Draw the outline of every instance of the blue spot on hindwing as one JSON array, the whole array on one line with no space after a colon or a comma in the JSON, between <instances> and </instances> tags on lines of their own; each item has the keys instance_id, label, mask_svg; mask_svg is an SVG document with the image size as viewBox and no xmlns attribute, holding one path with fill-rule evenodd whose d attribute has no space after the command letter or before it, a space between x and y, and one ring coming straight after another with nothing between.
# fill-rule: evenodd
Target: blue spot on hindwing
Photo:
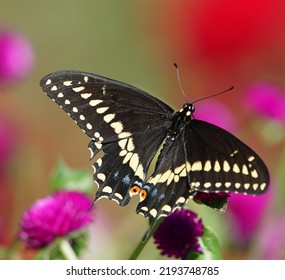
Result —
<instances>
[{"instance_id":1,"label":"blue spot on hindwing","mask_svg":"<svg viewBox=\"0 0 285 280\"><path fill-rule=\"evenodd\" d=\"M119 171L116 171L113 175L114 180L118 180L119 176Z\"/></svg>"},{"instance_id":2,"label":"blue spot on hindwing","mask_svg":"<svg viewBox=\"0 0 285 280\"><path fill-rule=\"evenodd\" d=\"M144 185L143 188L144 189L148 192L149 192L150 188L150 186L146 185Z\"/></svg>"},{"instance_id":3,"label":"blue spot on hindwing","mask_svg":"<svg viewBox=\"0 0 285 280\"><path fill-rule=\"evenodd\" d=\"M122 183L127 186L129 186L131 181L129 174L128 174L122 179Z\"/></svg>"},{"instance_id":4,"label":"blue spot on hindwing","mask_svg":"<svg viewBox=\"0 0 285 280\"><path fill-rule=\"evenodd\" d=\"M158 201L160 201L164 199L166 197L164 196L166 195L162 194L158 197Z\"/></svg>"},{"instance_id":5,"label":"blue spot on hindwing","mask_svg":"<svg viewBox=\"0 0 285 280\"><path fill-rule=\"evenodd\" d=\"M136 185L140 187L141 189L142 187L142 183L138 181L134 181L134 185Z\"/></svg>"},{"instance_id":6,"label":"blue spot on hindwing","mask_svg":"<svg viewBox=\"0 0 285 280\"><path fill-rule=\"evenodd\" d=\"M152 190L151 195L153 197L155 197L157 194L158 190L156 188Z\"/></svg>"}]
</instances>

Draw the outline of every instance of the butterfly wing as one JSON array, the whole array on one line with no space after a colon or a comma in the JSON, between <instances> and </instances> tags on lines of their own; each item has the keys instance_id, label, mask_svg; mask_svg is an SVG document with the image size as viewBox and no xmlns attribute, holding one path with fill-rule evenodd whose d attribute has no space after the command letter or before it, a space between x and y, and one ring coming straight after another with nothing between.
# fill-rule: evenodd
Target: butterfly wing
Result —
<instances>
[{"instance_id":1,"label":"butterfly wing","mask_svg":"<svg viewBox=\"0 0 285 280\"><path fill-rule=\"evenodd\" d=\"M185 130L181 130L175 137L169 136L163 146L154 172L143 186L141 191L146 193L144 199L138 204L137 213L143 214L146 217L152 216L155 220L154 222L161 216L166 216L173 212L177 207L181 207L185 204L189 197L189 185L187 177L189 169L186 163L185 142Z\"/></svg>"},{"instance_id":2,"label":"butterfly wing","mask_svg":"<svg viewBox=\"0 0 285 280\"><path fill-rule=\"evenodd\" d=\"M267 168L263 162L255 152L230 133L216 126L206 122L197 120L192 120L184 125L186 126L175 137L167 139L159 157L159 161L154 172L142 188L146 193L145 198L139 204L137 208L137 212L142 214L146 217L151 216L156 220L161 216L169 215L178 207L182 207L187 201L189 197L197 192L235 192L249 194L260 194L267 190L269 182L269 176Z\"/></svg>"},{"instance_id":3,"label":"butterfly wing","mask_svg":"<svg viewBox=\"0 0 285 280\"><path fill-rule=\"evenodd\" d=\"M173 111L170 107L158 99L137 88L131 86L124 83L89 73L77 71L59 71L48 75L41 80L40 84L44 92L74 119L77 124L91 139L89 146L92 158L102 149L105 155L94 163L94 180L98 183L97 199L104 197L115 200L122 205L127 204L130 198L129 193L130 186L135 182L139 185L143 182L151 161L166 135Z\"/></svg>"},{"instance_id":4,"label":"butterfly wing","mask_svg":"<svg viewBox=\"0 0 285 280\"><path fill-rule=\"evenodd\" d=\"M92 158L102 149L105 155L94 163L94 179L99 186L96 196L97 200L103 197L115 200L121 205L127 204L136 185L140 194L141 199L136 211L146 217L153 216L156 220L163 215L168 215L173 212L175 208L184 206L190 195L200 192L238 192L250 194L258 194L263 192L267 189L269 181L269 175L266 167L260 158L247 146L231 134L220 128L206 122L197 120L185 121L182 126L178 125L184 117L191 115L191 111L180 111L174 120L174 112L168 105L143 91L129 85L93 74L75 71L60 71L51 74L42 79L41 86L48 96L60 105L75 121L78 125L91 139L89 146ZM154 172L145 183L145 179L150 162L164 140L163 148L157 162Z\"/></svg>"},{"instance_id":5,"label":"butterfly wing","mask_svg":"<svg viewBox=\"0 0 285 280\"><path fill-rule=\"evenodd\" d=\"M186 156L187 160L190 164L190 172L188 172L188 179L191 190L211 192L235 192L249 194L261 194L267 189L269 182L269 174L265 165L258 155L250 148L233 135L221 128L207 122L198 120L192 120L186 127L185 144Z\"/></svg>"}]
</instances>

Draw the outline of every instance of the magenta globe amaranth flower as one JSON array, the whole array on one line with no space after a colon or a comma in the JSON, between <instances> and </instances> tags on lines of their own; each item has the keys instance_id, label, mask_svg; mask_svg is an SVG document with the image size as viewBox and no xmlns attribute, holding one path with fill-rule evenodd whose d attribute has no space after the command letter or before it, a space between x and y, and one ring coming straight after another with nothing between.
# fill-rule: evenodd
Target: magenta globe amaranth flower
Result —
<instances>
[{"instance_id":1,"label":"magenta globe amaranth flower","mask_svg":"<svg viewBox=\"0 0 285 280\"><path fill-rule=\"evenodd\" d=\"M20 78L22 78L28 74L33 64L34 60L34 54L31 46L28 40L22 35L17 32L8 30L2 30L0 33L0 82L9 82L17 80Z\"/></svg>"},{"instance_id":2,"label":"magenta globe amaranth flower","mask_svg":"<svg viewBox=\"0 0 285 280\"><path fill-rule=\"evenodd\" d=\"M198 219L197 214L189 210L181 209L182 210L177 210L163 220L154 234L154 240L156 245L157 243L157 248L161 250L161 254L169 257L173 257L177 258L186 259L189 254L193 251L198 253L203 252L198 242L198 238L203 235L204 228L201 219Z\"/></svg>"},{"instance_id":3,"label":"magenta globe amaranth flower","mask_svg":"<svg viewBox=\"0 0 285 280\"><path fill-rule=\"evenodd\" d=\"M51 243L56 238L65 236L69 233L86 227L92 220L92 211L87 211L92 204L92 200L83 193L75 191L59 191L50 196L37 200L23 215L20 224L20 237L28 247L39 248Z\"/></svg>"}]
</instances>

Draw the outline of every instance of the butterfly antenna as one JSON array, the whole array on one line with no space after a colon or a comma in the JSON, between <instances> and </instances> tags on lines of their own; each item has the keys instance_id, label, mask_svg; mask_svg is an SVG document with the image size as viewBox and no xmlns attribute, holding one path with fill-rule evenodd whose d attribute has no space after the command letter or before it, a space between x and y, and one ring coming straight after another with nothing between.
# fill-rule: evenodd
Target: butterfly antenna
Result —
<instances>
[{"instance_id":1,"label":"butterfly antenna","mask_svg":"<svg viewBox=\"0 0 285 280\"><path fill-rule=\"evenodd\" d=\"M234 87L232 86L226 90L223 91L209 96L202 98L198 99L191 103L193 104L199 101L214 97L225 93L234 89Z\"/></svg>"},{"instance_id":2,"label":"butterfly antenna","mask_svg":"<svg viewBox=\"0 0 285 280\"><path fill-rule=\"evenodd\" d=\"M174 65L176 69L177 77L179 85L180 88L186 102L187 103L189 103L187 99L184 91L182 85L180 78L179 69L177 64L175 62Z\"/></svg>"}]
</instances>

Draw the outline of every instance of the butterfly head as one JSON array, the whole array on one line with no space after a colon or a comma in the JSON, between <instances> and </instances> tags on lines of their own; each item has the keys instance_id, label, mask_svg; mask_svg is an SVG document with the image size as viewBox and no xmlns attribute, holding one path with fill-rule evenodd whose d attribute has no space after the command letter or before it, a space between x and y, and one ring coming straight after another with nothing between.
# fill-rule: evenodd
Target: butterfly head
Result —
<instances>
[{"instance_id":1,"label":"butterfly head","mask_svg":"<svg viewBox=\"0 0 285 280\"><path fill-rule=\"evenodd\" d=\"M191 117L195 111L195 108L193 104L189 103L185 103L183 106L183 107L180 111L183 115L187 117Z\"/></svg>"}]
</instances>

